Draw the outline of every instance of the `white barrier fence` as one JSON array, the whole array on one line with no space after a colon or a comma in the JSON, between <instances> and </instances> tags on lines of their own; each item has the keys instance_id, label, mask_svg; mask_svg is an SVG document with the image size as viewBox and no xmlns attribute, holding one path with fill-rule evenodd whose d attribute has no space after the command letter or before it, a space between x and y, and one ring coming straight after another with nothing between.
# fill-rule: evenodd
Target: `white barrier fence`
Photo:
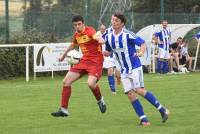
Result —
<instances>
[{"instance_id":1,"label":"white barrier fence","mask_svg":"<svg viewBox=\"0 0 200 134\"><path fill-rule=\"evenodd\" d=\"M36 78L36 73L39 72L44 72L51 71L52 73L52 79L53 77L53 72L56 71L60 71L67 70L71 67L70 66L66 61L61 62L63 63L58 62L58 57L62 54L64 50L70 43L49 43L47 44L8 44L0 45L0 48L8 48L25 47L26 49L26 80L28 83L29 79L29 47L34 47L34 81ZM151 40L146 40L147 46L146 52L144 56L145 57L140 58L143 65L150 65L150 69L154 74L155 72L155 49L155 45L154 45L149 41ZM199 51L200 44L200 40L198 44L197 43L196 55L194 59L194 65L193 69L195 70Z\"/></svg>"}]
</instances>

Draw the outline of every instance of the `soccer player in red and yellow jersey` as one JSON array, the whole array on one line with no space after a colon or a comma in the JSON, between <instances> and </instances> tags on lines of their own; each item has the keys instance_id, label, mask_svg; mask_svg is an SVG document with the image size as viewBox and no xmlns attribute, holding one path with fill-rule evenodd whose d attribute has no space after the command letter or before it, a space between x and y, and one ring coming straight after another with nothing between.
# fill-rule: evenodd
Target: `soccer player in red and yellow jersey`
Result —
<instances>
[{"instance_id":1,"label":"soccer player in red and yellow jersey","mask_svg":"<svg viewBox=\"0 0 200 134\"><path fill-rule=\"evenodd\" d=\"M106 106L100 91L100 89L97 83L97 82L100 78L102 73L103 59L101 44L105 42L104 41L103 38L97 35L95 29L91 27L84 24L84 20L82 16L78 15L74 15L72 19L73 26L75 30L75 31L71 45L67 48L63 55L59 58L59 61L63 61L69 51L70 51L75 48L74 47L78 45L81 49L83 54L83 56L78 64L72 66L71 68L66 75L63 81L63 86L61 100L61 105L59 110L50 114L55 117L64 117L69 115L68 108L68 104L71 94L71 86L73 82L77 80L82 76L86 74L88 74L88 82L87 80L88 85L96 99L99 106L101 112L104 113L106 112Z\"/></svg>"}]
</instances>

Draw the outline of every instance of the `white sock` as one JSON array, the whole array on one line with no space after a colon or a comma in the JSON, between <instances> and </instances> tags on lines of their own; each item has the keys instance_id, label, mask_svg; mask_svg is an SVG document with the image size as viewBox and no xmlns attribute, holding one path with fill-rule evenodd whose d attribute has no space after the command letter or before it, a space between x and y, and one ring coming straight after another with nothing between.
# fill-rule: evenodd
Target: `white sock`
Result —
<instances>
[{"instance_id":1,"label":"white sock","mask_svg":"<svg viewBox=\"0 0 200 134\"><path fill-rule=\"evenodd\" d=\"M61 111L69 115L68 109L61 107Z\"/></svg>"}]
</instances>

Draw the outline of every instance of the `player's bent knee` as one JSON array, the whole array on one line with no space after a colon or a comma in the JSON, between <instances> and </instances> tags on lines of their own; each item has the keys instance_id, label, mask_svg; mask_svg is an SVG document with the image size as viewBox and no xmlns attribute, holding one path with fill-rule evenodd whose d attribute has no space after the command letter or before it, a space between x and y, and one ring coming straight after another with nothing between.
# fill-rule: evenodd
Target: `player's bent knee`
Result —
<instances>
[{"instance_id":1,"label":"player's bent knee","mask_svg":"<svg viewBox=\"0 0 200 134\"><path fill-rule=\"evenodd\" d=\"M96 85L96 84L88 82L88 87L91 89L95 89Z\"/></svg>"},{"instance_id":2,"label":"player's bent knee","mask_svg":"<svg viewBox=\"0 0 200 134\"><path fill-rule=\"evenodd\" d=\"M136 93L142 96L146 96L145 95L147 91L146 92L145 88L137 88L136 91Z\"/></svg>"},{"instance_id":3,"label":"player's bent knee","mask_svg":"<svg viewBox=\"0 0 200 134\"><path fill-rule=\"evenodd\" d=\"M127 92L126 93L130 101L135 101L137 98L137 96L136 96L134 91L132 90L131 90Z\"/></svg>"},{"instance_id":4,"label":"player's bent knee","mask_svg":"<svg viewBox=\"0 0 200 134\"><path fill-rule=\"evenodd\" d=\"M71 86L72 82L65 80L63 80L63 86Z\"/></svg>"}]
</instances>

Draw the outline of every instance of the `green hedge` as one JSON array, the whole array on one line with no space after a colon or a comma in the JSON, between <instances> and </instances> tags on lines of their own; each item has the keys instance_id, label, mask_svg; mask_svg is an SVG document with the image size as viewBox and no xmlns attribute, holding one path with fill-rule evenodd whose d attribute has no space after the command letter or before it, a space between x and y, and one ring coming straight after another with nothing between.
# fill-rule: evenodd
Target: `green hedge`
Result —
<instances>
[{"instance_id":1,"label":"green hedge","mask_svg":"<svg viewBox=\"0 0 200 134\"><path fill-rule=\"evenodd\" d=\"M20 76L25 75L25 70L26 72L25 66L26 62L25 55L25 48L0 48L0 79L6 79L10 77ZM52 34L48 34L35 31L30 31L32 32L25 32L21 33L13 34L11 39L9 43L12 44L24 44L37 43L62 42L66 41L63 39L59 39ZM29 50L29 59L30 57L29 63L30 73L33 73L33 50L32 46ZM42 75L46 75L49 73L42 73ZM0 42L4 42L5 41L0 41Z\"/></svg>"},{"instance_id":2,"label":"green hedge","mask_svg":"<svg viewBox=\"0 0 200 134\"><path fill-rule=\"evenodd\" d=\"M7 78L13 76L11 77L16 76L18 76L24 73L25 71L25 48L1 48L0 51L0 62L1 60L0 69L0 79L3 78Z\"/></svg>"},{"instance_id":3,"label":"green hedge","mask_svg":"<svg viewBox=\"0 0 200 134\"><path fill-rule=\"evenodd\" d=\"M25 75L25 48L0 48L0 79L3 79L12 77ZM39 43L66 42L64 39L56 37L54 34L50 33L50 34L39 32L35 30L33 30L29 32L24 32L15 34L11 34L11 37L10 44L22 44ZM189 51L192 57L193 56L195 55L196 47L196 41L191 37L187 37L190 39L189 50ZM30 73L34 74L33 73L33 48L30 48L29 53L30 59L29 61ZM62 75L66 72L64 71L62 72L56 72L56 74L60 74ZM200 67L200 59L198 59L197 67ZM48 73L39 73L39 75L47 75L50 73L46 72ZM5 42L3 40L2 42L0 38L0 43L1 43ZM193 35L194 35L194 33L190 34Z\"/></svg>"}]
</instances>

